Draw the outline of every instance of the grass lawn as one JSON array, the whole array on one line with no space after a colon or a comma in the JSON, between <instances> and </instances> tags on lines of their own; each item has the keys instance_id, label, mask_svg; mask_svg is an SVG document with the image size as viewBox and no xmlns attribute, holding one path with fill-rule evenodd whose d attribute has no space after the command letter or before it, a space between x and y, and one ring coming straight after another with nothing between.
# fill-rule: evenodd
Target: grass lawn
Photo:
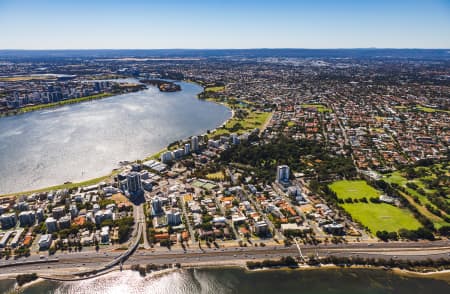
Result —
<instances>
[{"instance_id":1,"label":"grass lawn","mask_svg":"<svg viewBox=\"0 0 450 294\"><path fill-rule=\"evenodd\" d=\"M290 127L296 126L295 125L296 123L292 121L288 121L290 122L287 122L287 126Z\"/></svg>"},{"instance_id":2,"label":"grass lawn","mask_svg":"<svg viewBox=\"0 0 450 294\"><path fill-rule=\"evenodd\" d=\"M132 204L127 197L125 197L122 193L113 194L111 198L117 205L121 203L126 203L124 204L130 205Z\"/></svg>"},{"instance_id":3,"label":"grass lawn","mask_svg":"<svg viewBox=\"0 0 450 294\"><path fill-rule=\"evenodd\" d=\"M332 112L332 110L321 104L302 104L301 106L304 108L316 108L318 112L322 112L320 113L327 112Z\"/></svg>"},{"instance_id":4,"label":"grass lawn","mask_svg":"<svg viewBox=\"0 0 450 294\"><path fill-rule=\"evenodd\" d=\"M233 133L239 134L239 135L252 130L256 128L261 128L265 123L270 116L270 112L265 112L251 111L248 116L243 119L239 119L235 117L226 122L225 126L221 128L216 129L214 132L209 135L209 137L214 137L222 135L227 135Z\"/></svg>"},{"instance_id":5,"label":"grass lawn","mask_svg":"<svg viewBox=\"0 0 450 294\"><path fill-rule=\"evenodd\" d=\"M446 110L432 108L419 105L417 105L416 108L417 109L421 111L429 113L440 112L450 113L450 111Z\"/></svg>"},{"instance_id":6,"label":"grass lawn","mask_svg":"<svg viewBox=\"0 0 450 294\"><path fill-rule=\"evenodd\" d=\"M386 230L390 232L397 231L402 228L407 229L418 229L421 225L408 210L399 208L389 204L383 203L379 204L369 203L355 203L351 204L343 204L341 205L347 212L351 214L352 218L358 221L369 228L374 235L378 231Z\"/></svg>"},{"instance_id":7,"label":"grass lawn","mask_svg":"<svg viewBox=\"0 0 450 294\"><path fill-rule=\"evenodd\" d=\"M144 161L147 161L152 159L156 160L160 160L161 154L167 151L168 150L167 148L163 148L163 149L154 154L151 155L145 158Z\"/></svg>"},{"instance_id":8,"label":"grass lawn","mask_svg":"<svg viewBox=\"0 0 450 294\"><path fill-rule=\"evenodd\" d=\"M222 171L217 171L219 172L211 173L206 175L206 178L212 180L217 180L221 181L224 180L225 177Z\"/></svg>"},{"instance_id":9,"label":"grass lawn","mask_svg":"<svg viewBox=\"0 0 450 294\"><path fill-rule=\"evenodd\" d=\"M35 75L37 76L33 76L29 75L31 76L18 76L4 77L0 77L0 81L3 82L17 82L22 81L41 80L54 80L57 78L54 76L49 76L43 75L45 76L41 76Z\"/></svg>"},{"instance_id":10,"label":"grass lawn","mask_svg":"<svg viewBox=\"0 0 450 294\"><path fill-rule=\"evenodd\" d=\"M81 187L93 185L107 180L111 178L118 173L117 171L113 171L111 174L104 176L88 180L82 182L74 183L70 183L54 186L23 192L17 193L13 193L2 195L0 195L0 197L4 196L19 195L24 195L48 191L53 191L63 189L69 189L77 187Z\"/></svg>"},{"instance_id":11,"label":"grass lawn","mask_svg":"<svg viewBox=\"0 0 450 294\"><path fill-rule=\"evenodd\" d=\"M341 199L351 198L354 199L360 199L364 197L368 199L372 197L378 198L381 194L381 192L370 186L363 180L347 181L349 180L344 180L340 181L333 182L330 186L329 184L330 189L336 193L338 198Z\"/></svg>"},{"instance_id":12,"label":"grass lawn","mask_svg":"<svg viewBox=\"0 0 450 294\"><path fill-rule=\"evenodd\" d=\"M206 91L213 92L219 92L224 90L226 88L223 86L218 86L214 87L209 87L205 88L205 93Z\"/></svg>"}]
</instances>

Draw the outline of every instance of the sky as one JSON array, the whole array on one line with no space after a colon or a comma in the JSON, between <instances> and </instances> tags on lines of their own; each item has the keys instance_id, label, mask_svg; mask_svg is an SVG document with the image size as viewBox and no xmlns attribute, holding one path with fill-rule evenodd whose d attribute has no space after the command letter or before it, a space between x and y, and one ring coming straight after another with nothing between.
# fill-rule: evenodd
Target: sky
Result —
<instances>
[{"instance_id":1,"label":"sky","mask_svg":"<svg viewBox=\"0 0 450 294\"><path fill-rule=\"evenodd\" d=\"M228 48L365 48L369 47L386 48L450 48L450 0L270 0L107 0L0 0L0 49L160 49L183 48L201 49Z\"/></svg>"}]
</instances>

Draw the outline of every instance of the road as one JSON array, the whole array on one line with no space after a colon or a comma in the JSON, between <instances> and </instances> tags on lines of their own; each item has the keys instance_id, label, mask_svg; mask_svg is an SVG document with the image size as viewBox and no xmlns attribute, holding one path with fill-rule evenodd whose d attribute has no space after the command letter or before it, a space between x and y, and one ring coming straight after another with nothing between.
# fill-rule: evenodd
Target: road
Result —
<instances>
[{"instance_id":1,"label":"road","mask_svg":"<svg viewBox=\"0 0 450 294\"><path fill-rule=\"evenodd\" d=\"M171 250L164 249L154 250L138 250L132 254L124 261L125 265L140 264L159 264L180 263L184 265L191 265L205 263L223 263L234 261L258 260L279 258L283 256L298 256L299 252L296 246L287 247L279 246L269 246L265 247L245 247L213 249L206 248L202 249L188 249L186 253L181 249ZM362 243L318 245L319 246L307 245L301 246L301 251L304 256L318 255L322 257L327 256L356 257L368 258L422 260L430 259L450 259L450 241L442 241L428 242ZM111 259L116 259L123 255L119 251L106 253L96 252L61 254L56 254L53 258L58 258L58 262L48 263L44 261L40 264L26 265L20 264L21 260L0 260L0 266L8 264L8 269L3 268L1 272L15 273L36 272L41 275L67 275L68 272L72 273L83 272L101 267L111 263Z\"/></svg>"},{"instance_id":2,"label":"road","mask_svg":"<svg viewBox=\"0 0 450 294\"><path fill-rule=\"evenodd\" d=\"M133 213L135 220L135 226L142 226L142 231L143 245L145 249L150 249L151 247L148 241L146 226L145 216L144 209L144 204L139 204L141 205L133 205ZM142 236L137 236L138 239Z\"/></svg>"}]
</instances>

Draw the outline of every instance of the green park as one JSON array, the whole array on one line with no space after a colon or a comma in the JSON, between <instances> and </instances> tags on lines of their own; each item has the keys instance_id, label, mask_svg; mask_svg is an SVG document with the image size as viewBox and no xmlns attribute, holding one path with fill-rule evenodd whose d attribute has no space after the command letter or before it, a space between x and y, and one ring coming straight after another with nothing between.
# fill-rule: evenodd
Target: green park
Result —
<instances>
[{"instance_id":1,"label":"green park","mask_svg":"<svg viewBox=\"0 0 450 294\"><path fill-rule=\"evenodd\" d=\"M333 182L329 187L336 195L340 201L340 205L353 219L369 229L373 234L379 231L384 231L396 232L401 229L406 229L410 230L417 229L421 226L410 211L387 203L376 203L369 200L372 198L379 198L381 192L370 186L363 180L351 181L347 180Z\"/></svg>"}]
</instances>

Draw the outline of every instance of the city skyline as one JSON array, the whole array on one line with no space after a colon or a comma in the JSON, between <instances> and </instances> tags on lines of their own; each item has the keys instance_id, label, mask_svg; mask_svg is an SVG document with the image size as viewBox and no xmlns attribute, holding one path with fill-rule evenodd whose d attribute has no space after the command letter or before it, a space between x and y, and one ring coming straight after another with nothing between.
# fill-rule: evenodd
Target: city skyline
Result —
<instances>
[{"instance_id":1,"label":"city skyline","mask_svg":"<svg viewBox=\"0 0 450 294\"><path fill-rule=\"evenodd\" d=\"M74 3L51 1L16 1L0 0L0 49L157 49L180 48L205 49L254 48L450 48L450 2L445 0L427 1L363 1L334 1L324 0L311 2L301 1L269 1L262 4L256 1L192 1L188 3L179 0L168 3L158 3L134 0L123 3L119 1L78 1Z\"/></svg>"}]
</instances>

